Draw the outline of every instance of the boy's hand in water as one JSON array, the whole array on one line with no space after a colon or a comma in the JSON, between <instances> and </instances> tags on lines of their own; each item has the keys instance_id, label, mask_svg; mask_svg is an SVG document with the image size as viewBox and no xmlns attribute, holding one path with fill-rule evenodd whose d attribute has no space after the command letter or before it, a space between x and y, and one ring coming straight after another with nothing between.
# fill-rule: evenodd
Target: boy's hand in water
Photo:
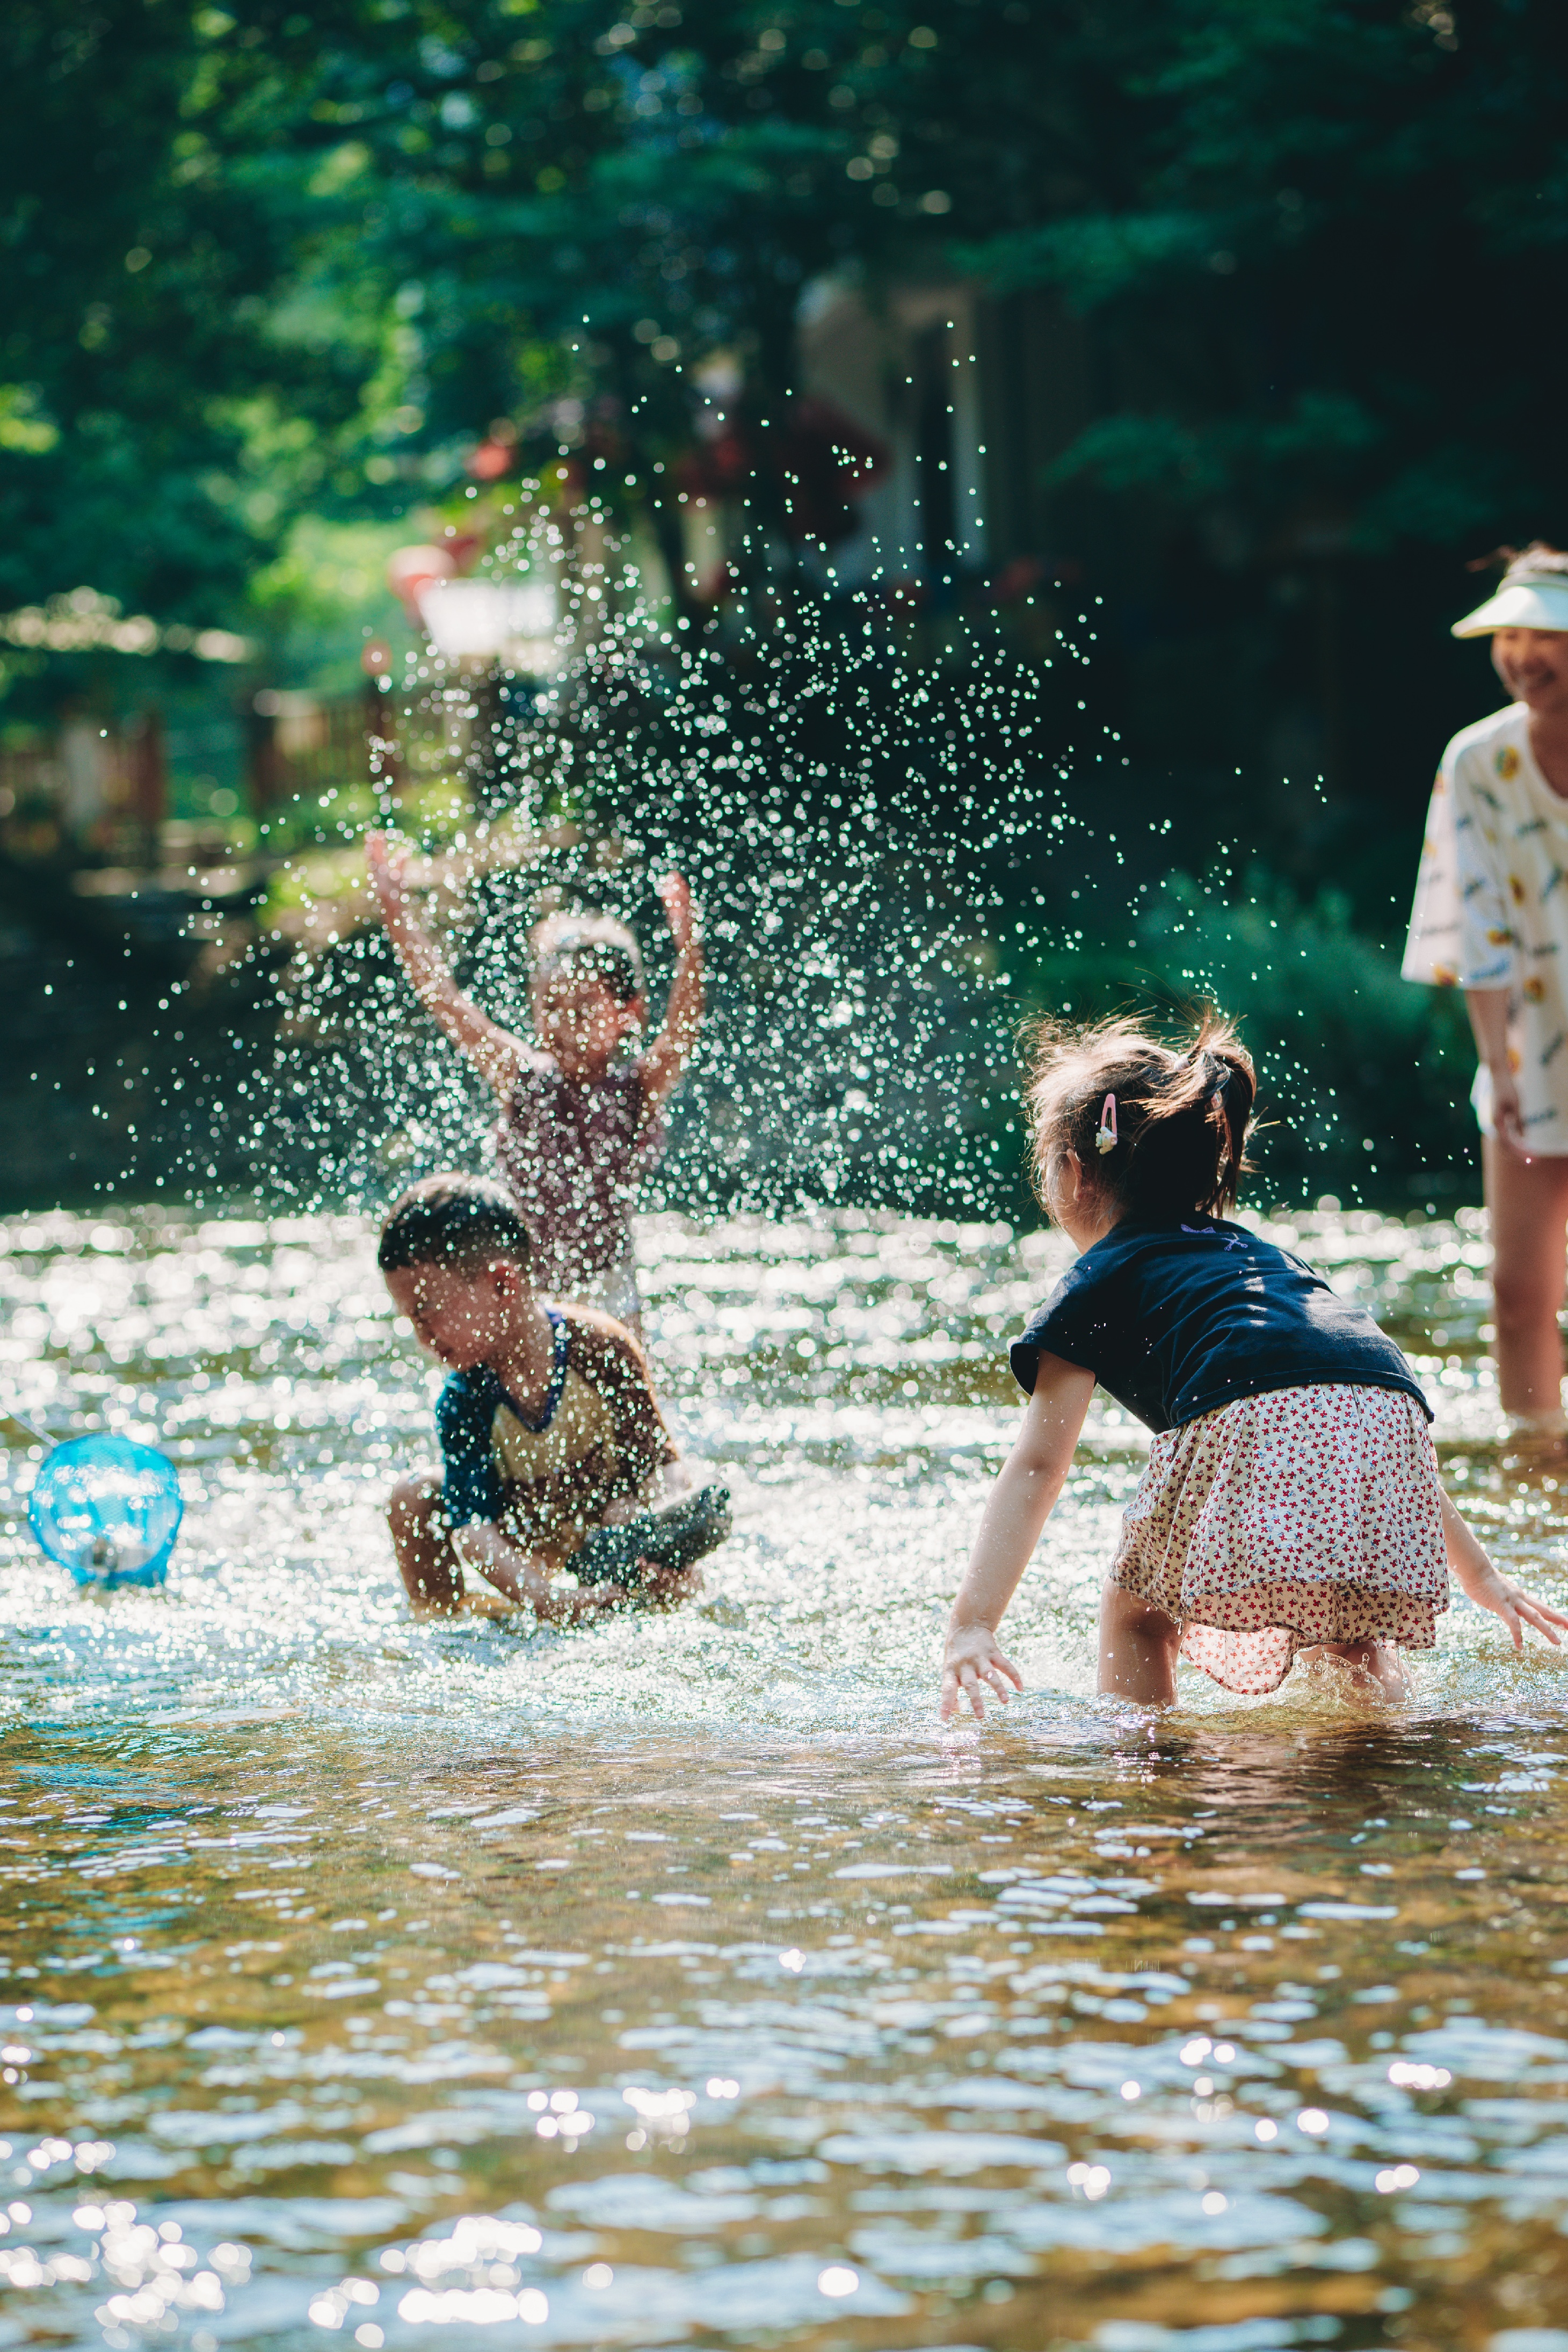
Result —
<instances>
[{"instance_id":1,"label":"boy's hand in water","mask_svg":"<svg viewBox=\"0 0 1568 2352\"><path fill-rule=\"evenodd\" d=\"M695 919L689 886L680 874L671 873L660 878L655 886L678 950L684 950L692 944L695 937Z\"/></svg>"},{"instance_id":2,"label":"boy's hand in water","mask_svg":"<svg viewBox=\"0 0 1568 2352\"><path fill-rule=\"evenodd\" d=\"M973 1716L984 1720L985 1710L984 1696L987 1686L998 1701L1005 1705L1010 1696L1007 1681L1019 1692L1024 1688L1021 1672L1000 1650L994 1629L978 1622L955 1627L949 1635L943 1664L939 1717L942 1721L951 1721L958 1710L961 1696L967 1696Z\"/></svg>"},{"instance_id":3,"label":"boy's hand in water","mask_svg":"<svg viewBox=\"0 0 1568 2352\"><path fill-rule=\"evenodd\" d=\"M607 1583L591 1587L564 1588L552 1591L544 1602L535 1601L535 1613L542 1622L572 1624L591 1621L616 1609L626 1598L620 1586Z\"/></svg>"},{"instance_id":4,"label":"boy's hand in water","mask_svg":"<svg viewBox=\"0 0 1568 2352\"><path fill-rule=\"evenodd\" d=\"M702 1576L697 1567L665 1567L644 1561L642 1583L629 1591L619 1582L605 1582L552 1595L552 1605L560 1603L559 1622L576 1622L630 1607L664 1609L674 1606L705 1590Z\"/></svg>"}]
</instances>

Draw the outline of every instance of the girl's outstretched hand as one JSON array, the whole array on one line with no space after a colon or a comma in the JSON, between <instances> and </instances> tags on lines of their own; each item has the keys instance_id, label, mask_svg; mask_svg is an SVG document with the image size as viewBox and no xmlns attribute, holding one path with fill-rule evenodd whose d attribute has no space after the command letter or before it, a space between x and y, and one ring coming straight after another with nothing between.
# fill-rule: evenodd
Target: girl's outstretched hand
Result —
<instances>
[{"instance_id":1,"label":"girl's outstretched hand","mask_svg":"<svg viewBox=\"0 0 1568 2352\"><path fill-rule=\"evenodd\" d=\"M1523 1650L1523 1628L1531 1626L1554 1646L1560 1646L1560 1636L1553 1628L1568 1628L1568 1614L1531 1599L1512 1580L1502 1575L1489 1561L1487 1576L1465 1580L1465 1589L1470 1600L1498 1614L1507 1627L1516 1651Z\"/></svg>"},{"instance_id":2,"label":"girl's outstretched hand","mask_svg":"<svg viewBox=\"0 0 1568 2352\"><path fill-rule=\"evenodd\" d=\"M691 944L695 935L695 922L689 886L681 875L673 872L661 877L655 886L678 950L683 950Z\"/></svg>"},{"instance_id":3,"label":"girl's outstretched hand","mask_svg":"<svg viewBox=\"0 0 1568 2352\"><path fill-rule=\"evenodd\" d=\"M942 1721L951 1721L958 1710L961 1696L966 1696L975 1717L984 1719L986 1688L1004 1705L1011 1698L1007 1682L1021 1692L1024 1685L1020 1671L1000 1650L994 1629L979 1622L955 1627L949 1634L943 1664L939 1717Z\"/></svg>"}]
</instances>

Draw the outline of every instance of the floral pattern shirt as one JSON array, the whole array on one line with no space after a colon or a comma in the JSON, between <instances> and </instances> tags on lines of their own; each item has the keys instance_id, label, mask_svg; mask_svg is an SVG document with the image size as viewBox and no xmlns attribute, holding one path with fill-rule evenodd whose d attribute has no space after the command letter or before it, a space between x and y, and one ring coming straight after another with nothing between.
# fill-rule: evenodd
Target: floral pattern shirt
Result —
<instances>
[{"instance_id":1,"label":"floral pattern shirt","mask_svg":"<svg viewBox=\"0 0 1568 2352\"><path fill-rule=\"evenodd\" d=\"M1508 1035L1510 1060L1519 1082L1524 1130L1534 1152L1568 1156L1568 801L1552 792L1531 754L1526 706L1516 704L1459 732L1447 746L1434 789L1403 971L1405 979L1432 984L1509 991ZM1482 1130L1490 1132L1490 1078L1483 1065L1471 1096Z\"/></svg>"}]
</instances>

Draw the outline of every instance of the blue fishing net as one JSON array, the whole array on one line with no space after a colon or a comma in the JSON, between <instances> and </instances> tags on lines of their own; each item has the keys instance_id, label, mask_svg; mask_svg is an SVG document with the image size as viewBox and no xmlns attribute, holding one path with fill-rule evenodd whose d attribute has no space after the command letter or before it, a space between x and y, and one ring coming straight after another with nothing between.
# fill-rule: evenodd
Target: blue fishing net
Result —
<instances>
[{"instance_id":1,"label":"blue fishing net","mask_svg":"<svg viewBox=\"0 0 1568 2352\"><path fill-rule=\"evenodd\" d=\"M93 1434L67 1441L56 1446L41 1465L31 1492L27 1515L34 1533L46 1554L69 1570L79 1585L161 1585L182 1519L183 1503L175 1466L156 1450L115 1434Z\"/></svg>"}]
</instances>

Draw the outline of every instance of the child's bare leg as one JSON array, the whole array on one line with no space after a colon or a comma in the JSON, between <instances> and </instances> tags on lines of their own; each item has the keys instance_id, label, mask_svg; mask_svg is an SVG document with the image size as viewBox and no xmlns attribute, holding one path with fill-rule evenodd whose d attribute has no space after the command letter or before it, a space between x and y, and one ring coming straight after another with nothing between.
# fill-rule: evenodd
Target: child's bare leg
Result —
<instances>
[{"instance_id":1,"label":"child's bare leg","mask_svg":"<svg viewBox=\"0 0 1568 2352\"><path fill-rule=\"evenodd\" d=\"M1174 1704L1179 1626L1170 1616L1108 1579L1102 1590L1100 1625L1099 1692L1145 1705L1165 1706Z\"/></svg>"},{"instance_id":2,"label":"child's bare leg","mask_svg":"<svg viewBox=\"0 0 1568 2352\"><path fill-rule=\"evenodd\" d=\"M1299 1652L1299 1656L1309 1663L1320 1655L1332 1657L1351 1666L1353 1681L1363 1684L1387 1700L1399 1701L1410 1696L1411 1687L1402 1658L1394 1646L1367 1639L1352 1643L1317 1644Z\"/></svg>"},{"instance_id":3,"label":"child's bare leg","mask_svg":"<svg viewBox=\"0 0 1568 2352\"><path fill-rule=\"evenodd\" d=\"M400 1573L411 1601L420 1609L451 1613L461 1606L464 1591L462 1570L455 1554L443 1510L441 1479L429 1475L399 1482L388 1501L387 1515Z\"/></svg>"}]
</instances>

